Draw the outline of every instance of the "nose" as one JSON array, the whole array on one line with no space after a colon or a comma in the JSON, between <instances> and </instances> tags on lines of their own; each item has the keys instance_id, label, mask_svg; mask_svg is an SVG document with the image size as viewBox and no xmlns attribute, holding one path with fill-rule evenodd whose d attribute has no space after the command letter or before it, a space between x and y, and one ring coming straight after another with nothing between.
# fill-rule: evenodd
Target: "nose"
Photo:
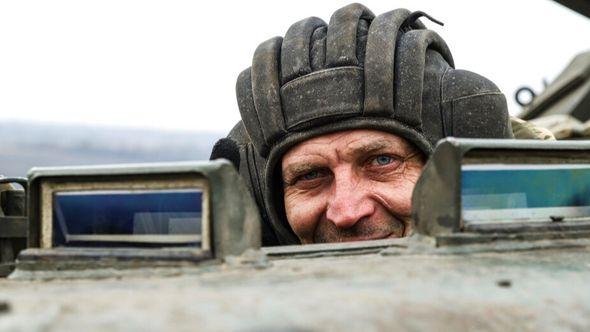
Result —
<instances>
[{"instance_id":1,"label":"nose","mask_svg":"<svg viewBox=\"0 0 590 332\"><path fill-rule=\"evenodd\" d=\"M362 180L349 169L334 170L334 181L330 196L327 203L326 218L335 225L340 228L348 228L352 227L360 220L373 214L375 207L368 195L368 188L362 184Z\"/></svg>"}]
</instances>

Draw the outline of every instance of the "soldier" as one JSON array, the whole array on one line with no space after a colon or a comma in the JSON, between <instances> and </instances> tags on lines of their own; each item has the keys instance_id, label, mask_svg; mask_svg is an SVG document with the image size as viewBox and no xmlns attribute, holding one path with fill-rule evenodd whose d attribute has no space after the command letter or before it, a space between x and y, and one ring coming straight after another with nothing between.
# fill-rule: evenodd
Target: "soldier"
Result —
<instances>
[{"instance_id":1,"label":"soldier","mask_svg":"<svg viewBox=\"0 0 590 332\"><path fill-rule=\"evenodd\" d=\"M292 24L283 38L275 37L260 44L254 54L252 65L238 76L236 88L241 120L225 139L221 139L214 147L211 158L228 158L235 164L256 198L263 220L263 245L366 240L405 236L411 233L411 193L422 167L437 141L447 136L493 138L513 138L505 97L492 81L470 71L456 69L451 53L444 40L435 32L426 28L419 18L424 17L439 23L425 13L398 9L376 16L362 4L352 4L335 11L328 24L318 18L311 17Z\"/></svg>"}]
</instances>

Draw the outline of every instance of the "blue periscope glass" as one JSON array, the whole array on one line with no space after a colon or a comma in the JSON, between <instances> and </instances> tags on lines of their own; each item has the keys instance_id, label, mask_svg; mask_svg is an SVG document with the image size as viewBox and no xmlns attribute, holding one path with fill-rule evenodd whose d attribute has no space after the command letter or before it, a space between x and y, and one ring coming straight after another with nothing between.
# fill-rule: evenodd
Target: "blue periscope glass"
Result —
<instances>
[{"instance_id":1,"label":"blue periscope glass","mask_svg":"<svg viewBox=\"0 0 590 332\"><path fill-rule=\"evenodd\" d=\"M202 206L203 194L201 189L176 189L172 190L155 190L135 191L123 190L60 192L53 194L53 247L61 246L80 247L179 247L194 246L201 243Z\"/></svg>"},{"instance_id":2,"label":"blue periscope glass","mask_svg":"<svg viewBox=\"0 0 590 332\"><path fill-rule=\"evenodd\" d=\"M461 173L461 199L464 224L477 223L540 222L544 222L557 219L573 221L585 219L590 217L590 165L575 164L549 165L517 165L504 164L500 165L463 165Z\"/></svg>"}]
</instances>

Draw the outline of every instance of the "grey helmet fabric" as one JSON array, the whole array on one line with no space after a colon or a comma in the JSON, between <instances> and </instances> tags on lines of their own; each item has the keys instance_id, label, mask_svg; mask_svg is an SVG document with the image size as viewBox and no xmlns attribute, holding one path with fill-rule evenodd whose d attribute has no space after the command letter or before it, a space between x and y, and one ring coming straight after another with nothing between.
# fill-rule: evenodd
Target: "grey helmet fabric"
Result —
<instances>
[{"instance_id":1,"label":"grey helmet fabric","mask_svg":"<svg viewBox=\"0 0 590 332\"><path fill-rule=\"evenodd\" d=\"M226 150L254 192L265 222L263 226L264 244L294 244L299 242L289 226L284 213L282 182L278 166L284 153L296 144L313 137L338 131L354 129L375 129L398 135L415 144L425 155L429 155L437 141L446 136L494 138L512 138L505 97L494 84L485 78L472 72L454 69L454 62L447 44L436 32L427 29L417 18L426 14L405 9L397 9L375 17L369 9L359 4L352 4L335 11L328 24L316 17L307 18L292 25L284 37L274 37L260 44L254 54L252 65L238 76L236 87L237 99L242 119L225 140L217 145L212 154L221 158Z\"/></svg>"}]
</instances>

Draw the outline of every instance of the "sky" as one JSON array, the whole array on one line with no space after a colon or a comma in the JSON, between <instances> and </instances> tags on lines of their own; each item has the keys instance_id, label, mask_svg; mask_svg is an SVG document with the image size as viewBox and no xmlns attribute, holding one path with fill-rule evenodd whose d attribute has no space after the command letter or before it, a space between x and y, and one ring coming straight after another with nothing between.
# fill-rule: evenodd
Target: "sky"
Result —
<instances>
[{"instance_id":1,"label":"sky","mask_svg":"<svg viewBox=\"0 0 590 332\"><path fill-rule=\"evenodd\" d=\"M45 122L74 123L163 129L226 132L240 119L235 97L235 81L239 73L251 64L252 55L258 44L274 36L283 36L292 23L309 16L318 16L328 23L331 13L352 1L299 0L295 1L166 1L103 0L99 1L16 1L0 0L0 120L33 120ZM424 11L446 24L442 28L423 19L428 27L438 32L447 41L455 60L456 68L474 71L494 81L506 95L511 113L516 115L520 109L513 101L514 91L523 84L541 92L544 80L551 81L576 54L590 49L590 19L548 0L446 1L397 0L393 1L364 0L364 4L377 15L399 7Z\"/></svg>"}]
</instances>

